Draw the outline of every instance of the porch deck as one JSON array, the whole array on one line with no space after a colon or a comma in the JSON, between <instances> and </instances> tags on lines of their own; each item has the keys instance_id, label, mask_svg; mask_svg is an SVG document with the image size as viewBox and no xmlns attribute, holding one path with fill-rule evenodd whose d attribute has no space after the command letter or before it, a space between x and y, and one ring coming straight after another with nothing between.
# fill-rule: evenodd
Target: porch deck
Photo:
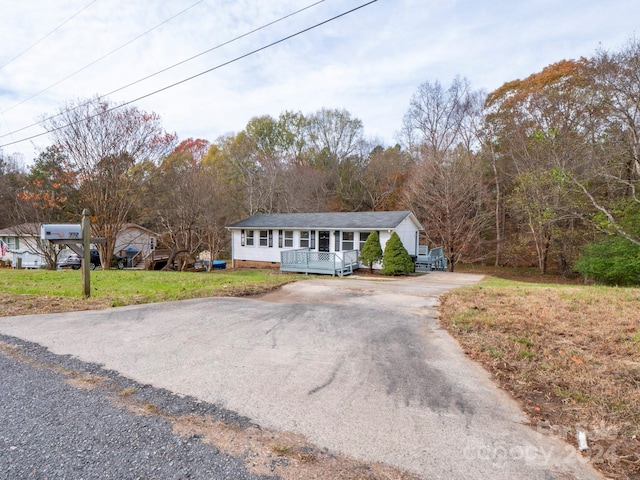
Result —
<instances>
[{"instance_id":1,"label":"porch deck","mask_svg":"<svg viewBox=\"0 0 640 480\"><path fill-rule=\"evenodd\" d=\"M301 249L282 251L281 254L280 271L285 272L328 274L335 276L342 276L352 274L354 270L359 269L358 254L358 250L352 250L341 252L320 252L312 251L306 249Z\"/></svg>"},{"instance_id":2,"label":"porch deck","mask_svg":"<svg viewBox=\"0 0 640 480\"><path fill-rule=\"evenodd\" d=\"M418 255L415 261L415 271L447 271L447 259L444 255L442 247L437 247L429 250L427 246L418 246Z\"/></svg>"}]
</instances>

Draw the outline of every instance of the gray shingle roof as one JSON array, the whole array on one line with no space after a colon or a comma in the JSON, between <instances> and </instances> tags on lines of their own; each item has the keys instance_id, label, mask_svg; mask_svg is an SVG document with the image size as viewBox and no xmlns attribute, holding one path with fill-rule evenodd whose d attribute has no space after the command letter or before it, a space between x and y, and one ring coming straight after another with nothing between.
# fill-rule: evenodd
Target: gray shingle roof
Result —
<instances>
[{"instance_id":1,"label":"gray shingle roof","mask_svg":"<svg viewBox=\"0 0 640 480\"><path fill-rule=\"evenodd\" d=\"M385 212L350 212L316 213L270 214L260 214L252 216L228 226L229 229L248 228L283 229L289 228L294 229L378 229L395 228L408 216L413 214L409 211L387 211Z\"/></svg>"}]
</instances>

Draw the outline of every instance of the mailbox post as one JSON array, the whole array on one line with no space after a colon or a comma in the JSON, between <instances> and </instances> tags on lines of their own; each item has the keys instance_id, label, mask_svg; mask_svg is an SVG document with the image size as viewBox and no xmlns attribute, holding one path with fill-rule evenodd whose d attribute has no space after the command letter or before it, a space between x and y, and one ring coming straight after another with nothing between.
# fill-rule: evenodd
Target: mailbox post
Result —
<instances>
[{"instance_id":1,"label":"mailbox post","mask_svg":"<svg viewBox=\"0 0 640 480\"><path fill-rule=\"evenodd\" d=\"M104 243L106 239L102 237L96 238L91 238L90 217L90 213L89 209L84 209L82 213L82 219L81 224L45 224L41 225L41 240L48 240L52 243L59 244L65 244L79 256L82 258L82 270L83 296L86 298L90 297L90 247L91 243Z\"/></svg>"},{"instance_id":2,"label":"mailbox post","mask_svg":"<svg viewBox=\"0 0 640 480\"><path fill-rule=\"evenodd\" d=\"M84 209L82 213L82 218L81 227L83 251L82 270L83 295L86 299L90 297L90 245L91 235L89 209Z\"/></svg>"}]
</instances>

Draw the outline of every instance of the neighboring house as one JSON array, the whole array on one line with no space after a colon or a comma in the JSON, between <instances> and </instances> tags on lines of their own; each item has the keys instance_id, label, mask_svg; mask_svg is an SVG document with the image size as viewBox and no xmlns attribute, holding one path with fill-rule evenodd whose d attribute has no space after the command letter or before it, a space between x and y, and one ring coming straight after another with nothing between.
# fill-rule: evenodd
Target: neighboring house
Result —
<instances>
[{"instance_id":1,"label":"neighboring house","mask_svg":"<svg viewBox=\"0 0 640 480\"><path fill-rule=\"evenodd\" d=\"M14 268L39 268L46 264L39 245L40 231L40 224L34 223L25 223L0 230L0 240L6 245L2 248L0 253L4 252L0 260L11 263Z\"/></svg>"},{"instance_id":2,"label":"neighboring house","mask_svg":"<svg viewBox=\"0 0 640 480\"><path fill-rule=\"evenodd\" d=\"M0 260L9 261L14 268L39 268L46 264L39 244L40 238L40 223L27 223L0 230L0 238L6 245L6 253ZM138 225L128 223L119 234L116 243L115 253L129 259L128 266L145 265L154 252L158 238L157 234ZM63 260L72 253L70 249L65 248L60 251L58 259Z\"/></svg>"},{"instance_id":3,"label":"neighboring house","mask_svg":"<svg viewBox=\"0 0 640 480\"><path fill-rule=\"evenodd\" d=\"M118 235L114 251L117 254L128 259L127 267L145 266L146 269L150 264L158 242L158 234L150 230L135 224L126 224Z\"/></svg>"},{"instance_id":4,"label":"neighboring house","mask_svg":"<svg viewBox=\"0 0 640 480\"><path fill-rule=\"evenodd\" d=\"M377 231L383 248L393 232L397 233L410 256L417 256L419 241L419 232L425 230L411 211L389 211L385 212L296 213L292 214L261 214L250 217L228 226L232 237L232 267L253 267L278 266L284 269L282 264L282 253L302 249L312 252L334 254L331 261L348 262L354 268L358 268L357 253L350 254L347 261L346 252L360 252L368 235L373 231ZM335 274L350 273L350 266L348 270L333 273Z\"/></svg>"}]
</instances>

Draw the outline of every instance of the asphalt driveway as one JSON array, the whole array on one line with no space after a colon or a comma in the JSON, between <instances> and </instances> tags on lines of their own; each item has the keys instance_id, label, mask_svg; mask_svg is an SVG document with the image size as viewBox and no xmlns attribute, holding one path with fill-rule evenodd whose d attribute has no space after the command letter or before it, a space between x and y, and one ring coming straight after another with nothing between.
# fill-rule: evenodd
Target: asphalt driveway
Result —
<instances>
[{"instance_id":1,"label":"asphalt driveway","mask_svg":"<svg viewBox=\"0 0 640 480\"><path fill-rule=\"evenodd\" d=\"M292 284L260 298L215 298L126 307L97 311L0 318L0 333L39 343L57 354L70 354L86 362L98 363L136 381L221 405L265 427L300 433L319 446L365 460L385 462L428 478L505 479L600 478L570 446L525 425L526 417L508 395L497 388L483 369L466 358L457 343L438 325L434 310L440 294L454 287L476 283L480 276L435 272L424 276L380 281L356 278L309 280Z\"/></svg>"}]
</instances>

